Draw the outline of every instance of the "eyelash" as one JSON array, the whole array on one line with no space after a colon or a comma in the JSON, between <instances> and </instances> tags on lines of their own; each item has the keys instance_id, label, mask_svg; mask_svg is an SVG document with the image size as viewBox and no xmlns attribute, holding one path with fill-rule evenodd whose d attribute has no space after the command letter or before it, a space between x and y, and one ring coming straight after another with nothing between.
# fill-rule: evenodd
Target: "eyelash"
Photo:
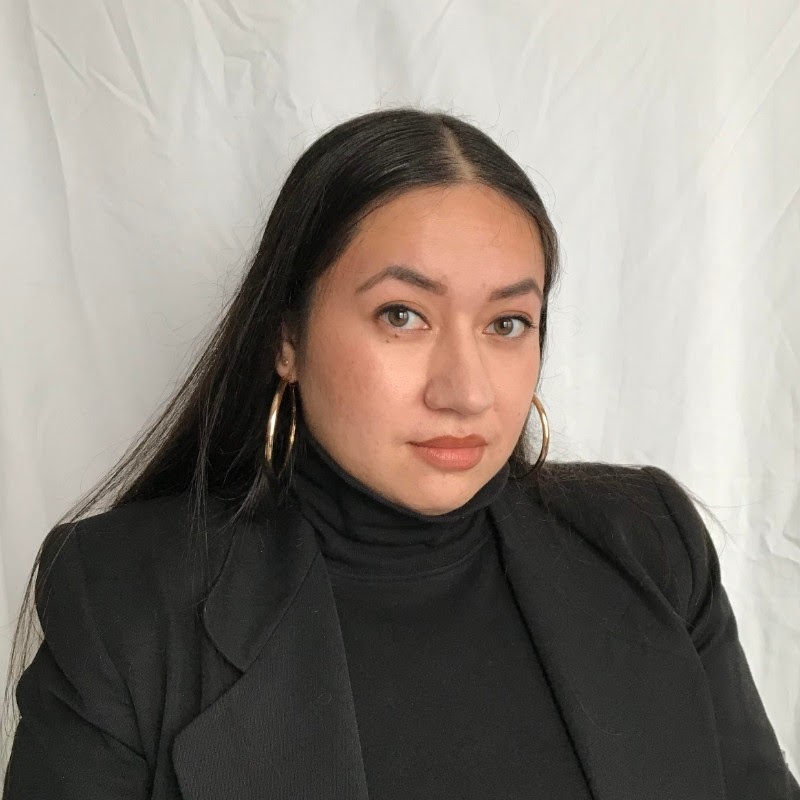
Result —
<instances>
[{"instance_id":1,"label":"eyelash","mask_svg":"<svg viewBox=\"0 0 800 800\"><path fill-rule=\"evenodd\" d=\"M511 315L509 316L502 316L495 319L494 322L505 319L517 320L521 322L525 329L519 336L512 336L497 334L499 338L520 339L529 331L537 327L528 317L521 315ZM424 318L420 313L415 311L407 306L400 304L391 304L380 309L376 314L376 318L381 318L388 312L395 310L408 311L424 320ZM404 330L404 328L389 325L396 330Z\"/></svg>"}]
</instances>

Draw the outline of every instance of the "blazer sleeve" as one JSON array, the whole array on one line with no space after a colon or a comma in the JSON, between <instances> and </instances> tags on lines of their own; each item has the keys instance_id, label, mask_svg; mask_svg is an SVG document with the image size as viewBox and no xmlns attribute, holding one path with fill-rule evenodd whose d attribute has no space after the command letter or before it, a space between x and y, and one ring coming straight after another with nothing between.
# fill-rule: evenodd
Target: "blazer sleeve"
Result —
<instances>
[{"instance_id":1,"label":"blazer sleeve","mask_svg":"<svg viewBox=\"0 0 800 800\"><path fill-rule=\"evenodd\" d=\"M81 565L80 522L74 532L62 527L54 529L45 542L36 581L36 608L45 635L33 660L22 675L15 692L20 716L5 777L3 797L7 800L109 800L143 800L149 796L149 769L142 752L135 716L126 686L108 655L93 614L94 602Z\"/></svg>"},{"instance_id":2,"label":"blazer sleeve","mask_svg":"<svg viewBox=\"0 0 800 800\"><path fill-rule=\"evenodd\" d=\"M737 623L722 582L718 555L707 528L690 498L673 478L661 469L650 467L645 469L653 478L686 550L693 579L686 617L687 628L704 669L715 715L717 735L728 800L800 800L800 787L790 771L756 687L738 636Z\"/></svg>"}]
</instances>

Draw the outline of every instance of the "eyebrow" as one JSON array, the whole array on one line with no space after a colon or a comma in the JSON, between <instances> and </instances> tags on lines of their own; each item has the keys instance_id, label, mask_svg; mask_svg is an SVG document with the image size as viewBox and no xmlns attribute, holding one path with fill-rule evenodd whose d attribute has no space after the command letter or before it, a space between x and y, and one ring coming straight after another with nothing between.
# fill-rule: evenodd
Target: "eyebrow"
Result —
<instances>
[{"instance_id":1,"label":"eyebrow","mask_svg":"<svg viewBox=\"0 0 800 800\"><path fill-rule=\"evenodd\" d=\"M446 295L447 289L445 284L430 278L408 265L390 265L360 285L356 290L357 294L368 290L383 280L393 278L438 295ZM530 293L536 294L543 301L543 293L537 282L532 278L526 278L515 283L492 290L487 300L492 301L507 299Z\"/></svg>"}]
</instances>

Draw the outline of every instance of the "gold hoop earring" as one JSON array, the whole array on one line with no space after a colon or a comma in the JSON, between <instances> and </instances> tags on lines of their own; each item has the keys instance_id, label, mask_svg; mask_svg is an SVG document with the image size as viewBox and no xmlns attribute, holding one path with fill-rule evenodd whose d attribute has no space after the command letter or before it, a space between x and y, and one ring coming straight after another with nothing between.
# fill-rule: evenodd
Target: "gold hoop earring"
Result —
<instances>
[{"instance_id":1,"label":"gold hoop earring","mask_svg":"<svg viewBox=\"0 0 800 800\"><path fill-rule=\"evenodd\" d=\"M296 424L296 405L294 384L282 378L274 395L269 414L267 426L265 449L265 463L275 477L279 478L286 467L295 440ZM291 397L292 401L291 412L291 426L289 436L289 443L282 467L276 475L272 460L278 414L284 392L287 386L291 386Z\"/></svg>"},{"instance_id":2,"label":"gold hoop earring","mask_svg":"<svg viewBox=\"0 0 800 800\"><path fill-rule=\"evenodd\" d=\"M550 436L548 419L544 408L538 397L534 393L531 405L536 408L540 418L542 431L542 442L539 456L533 467L534 470L538 469L545 461L549 447L549 440Z\"/></svg>"}]
</instances>

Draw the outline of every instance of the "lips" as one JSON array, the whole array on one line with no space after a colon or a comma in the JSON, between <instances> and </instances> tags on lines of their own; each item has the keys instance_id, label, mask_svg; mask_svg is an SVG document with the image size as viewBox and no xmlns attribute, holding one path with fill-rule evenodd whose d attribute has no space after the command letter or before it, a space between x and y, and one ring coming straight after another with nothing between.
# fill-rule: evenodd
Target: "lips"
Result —
<instances>
[{"instance_id":1,"label":"lips","mask_svg":"<svg viewBox=\"0 0 800 800\"><path fill-rule=\"evenodd\" d=\"M481 436L473 434L463 438L448 436L437 437L421 442L415 442L416 445L427 447L449 449L472 448L485 445L486 441Z\"/></svg>"}]
</instances>

